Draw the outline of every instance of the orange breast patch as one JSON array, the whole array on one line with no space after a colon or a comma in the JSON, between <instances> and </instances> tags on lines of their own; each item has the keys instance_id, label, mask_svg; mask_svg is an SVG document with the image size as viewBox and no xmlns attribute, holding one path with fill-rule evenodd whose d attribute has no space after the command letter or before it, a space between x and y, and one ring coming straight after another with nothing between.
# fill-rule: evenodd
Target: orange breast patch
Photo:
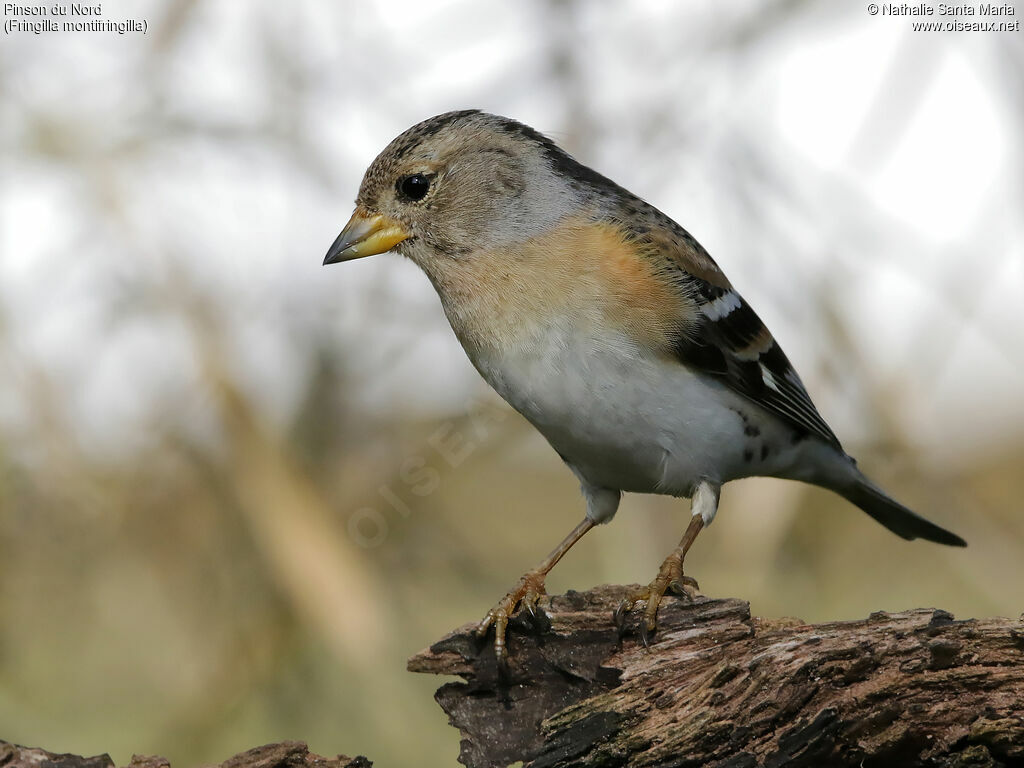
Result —
<instances>
[{"instance_id":1,"label":"orange breast patch","mask_svg":"<svg viewBox=\"0 0 1024 768\"><path fill-rule=\"evenodd\" d=\"M554 324L569 324L582 333L623 332L648 349L668 349L677 333L685 333L696 314L695 304L671 277L671 261L651 253L615 225L572 218L543 235L528 240L515 247L489 249L445 265L436 282L446 306L460 336L501 347Z\"/></svg>"}]
</instances>

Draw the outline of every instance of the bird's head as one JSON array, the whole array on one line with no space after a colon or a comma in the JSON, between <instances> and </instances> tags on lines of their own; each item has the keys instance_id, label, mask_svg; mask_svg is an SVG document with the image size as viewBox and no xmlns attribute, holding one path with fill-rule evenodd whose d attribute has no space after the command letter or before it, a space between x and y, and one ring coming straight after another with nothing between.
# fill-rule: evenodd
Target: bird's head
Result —
<instances>
[{"instance_id":1,"label":"bird's head","mask_svg":"<svg viewBox=\"0 0 1024 768\"><path fill-rule=\"evenodd\" d=\"M428 271L437 259L459 259L512 242L521 242L546 231L579 208L584 184L565 170L584 169L542 135L519 122L473 110L445 113L417 124L394 139L368 167L359 190L354 214L328 252L324 264L360 258L393 249L414 260Z\"/></svg>"}]
</instances>

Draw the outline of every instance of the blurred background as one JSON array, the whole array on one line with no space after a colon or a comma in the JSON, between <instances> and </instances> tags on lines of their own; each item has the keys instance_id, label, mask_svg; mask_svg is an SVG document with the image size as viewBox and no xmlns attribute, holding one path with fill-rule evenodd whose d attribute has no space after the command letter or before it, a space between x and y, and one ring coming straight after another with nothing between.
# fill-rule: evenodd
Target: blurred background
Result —
<instances>
[{"instance_id":1,"label":"blurred background","mask_svg":"<svg viewBox=\"0 0 1024 768\"><path fill-rule=\"evenodd\" d=\"M681 222L707 247L779 338L823 413L866 471L906 503L969 539L964 552L898 539L837 497L790 482L752 479L727 486L720 515L686 562L708 595L748 598L756 614L826 621L922 606L941 606L962 618L1024 611L1024 237L1024 37L1014 33L911 32L910 18L868 15L865 4L809 0L612 3L564 0L408 2L108 0L102 17L146 19L147 34L14 32L0 39L0 128L0 739L76 753L163 753L179 768L222 760L245 747L287 738L307 740L317 753L366 753L380 765L454 765L459 738L431 697L441 680L407 674L404 660L455 626L478 618L577 522L584 508L573 477L539 435L486 388L456 344L426 278L393 254L326 269L320 260L348 216L364 168L391 138L421 118L474 106L524 120ZM550 576L550 591L649 580L687 522L686 501L629 495L612 525L590 534Z\"/></svg>"}]
</instances>

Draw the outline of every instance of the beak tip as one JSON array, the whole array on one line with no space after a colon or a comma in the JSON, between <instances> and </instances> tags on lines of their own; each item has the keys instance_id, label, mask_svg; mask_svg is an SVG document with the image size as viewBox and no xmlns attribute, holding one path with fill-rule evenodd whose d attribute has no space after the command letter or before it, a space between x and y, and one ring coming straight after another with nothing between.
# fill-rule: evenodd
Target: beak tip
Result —
<instances>
[{"instance_id":1,"label":"beak tip","mask_svg":"<svg viewBox=\"0 0 1024 768\"><path fill-rule=\"evenodd\" d=\"M327 265L339 262L344 260L343 253L353 244L352 239L349 235L347 226L345 230L342 231L331 245L326 254L323 261L323 265Z\"/></svg>"},{"instance_id":2,"label":"beak tip","mask_svg":"<svg viewBox=\"0 0 1024 768\"><path fill-rule=\"evenodd\" d=\"M384 252L408 238L409 234L400 225L380 214L368 214L358 208L329 249L323 261L324 265L356 259Z\"/></svg>"}]
</instances>

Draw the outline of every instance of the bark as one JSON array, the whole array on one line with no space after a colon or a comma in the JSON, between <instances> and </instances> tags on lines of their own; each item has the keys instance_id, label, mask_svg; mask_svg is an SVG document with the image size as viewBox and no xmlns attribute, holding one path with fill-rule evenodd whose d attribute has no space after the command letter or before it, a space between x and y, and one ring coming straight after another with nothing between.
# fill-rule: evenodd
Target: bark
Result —
<instances>
[{"instance_id":1,"label":"bark","mask_svg":"<svg viewBox=\"0 0 1024 768\"><path fill-rule=\"evenodd\" d=\"M435 697L463 736L460 760L472 768L490 768L522 761L528 768L640 766L875 766L1024 767L1024 619L957 620L944 610L921 609L892 614L879 612L859 621L809 625L797 619L752 619L746 601L666 598L659 613L659 629L649 648L638 642L634 615L621 638L610 617L627 587L603 587L551 597L537 626L510 628L508 676L499 676L488 639L480 644L467 624L409 660L410 671L461 676L464 681L442 685Z\"/></svg>"},{"instance_id":2,"label":"bark","mask_svg":"<svg viewBox=\"0 0 1024 768\"><path fill-rule=\"evenodd\" d=\"M351 758L339 755L333 758L326 758L310 753L305 743L292 741L256 747L222 762L218 768L371 768L372 763L364 757ZM41 749L19 746L0 740L0 768L115 768L113 760L106 754L89 757L66 754L54 754ZM170 762L163 757L134 755L127 768L170 768Z\"/></svg>"}]
</instances>

